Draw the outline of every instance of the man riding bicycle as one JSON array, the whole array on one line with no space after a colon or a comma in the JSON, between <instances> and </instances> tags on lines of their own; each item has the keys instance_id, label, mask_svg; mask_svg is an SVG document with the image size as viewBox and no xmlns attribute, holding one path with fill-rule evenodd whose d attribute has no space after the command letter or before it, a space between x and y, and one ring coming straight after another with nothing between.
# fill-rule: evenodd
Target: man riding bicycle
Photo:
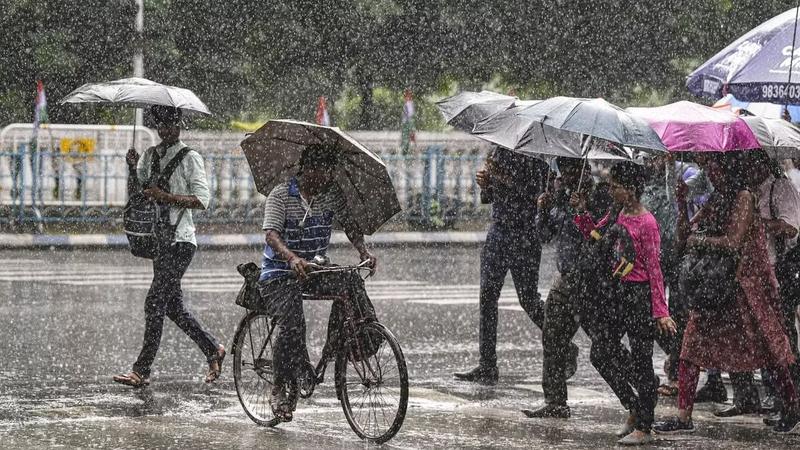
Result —
<instances>
[{"instance_id":1,"label":"man riding bicycle","mask_svg":"<svg viewBox=\"0 0 800 450\"><path fill-rule=\"evenodd\" d=\"M299 173L288 181L277 185L267 197L263 224L266 240L259 283L259 290L265 311L275 319L275 339L273 345L274 385L269 399L274 414L280 421L290 421L296 406L300 380L313 374L306 344L306 327L302 302L303 293L318 296L347 294L362 314L374 317L374 310L364 288L363 280L354 272L328 272L309 276L310 262L316 256L325 256L329 243L334 222L343 229L363 261L368 260L374 271L377 261L366 248L363 234L353 224L342 189L332 180L338 154L336 149L323 145L309 145L302 153ZM328 336L323 355L331 354L338 346L337 332L343 312L340 304L334 301L329 321Z\"/></svg>"}]
</instances>

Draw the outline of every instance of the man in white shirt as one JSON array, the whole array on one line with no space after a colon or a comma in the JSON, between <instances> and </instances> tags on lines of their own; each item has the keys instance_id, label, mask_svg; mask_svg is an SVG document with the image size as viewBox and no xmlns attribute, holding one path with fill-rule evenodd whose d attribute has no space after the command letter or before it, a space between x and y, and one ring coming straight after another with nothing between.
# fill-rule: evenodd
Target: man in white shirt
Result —
<instances>
[{"instance_id":1,"label":"man in white shirt","mask_svg":"<svg viewBox=\"0 0 800 450\"><path fill-rule=\"evenodd\" d=\"M206 209L210 196L202 156L194 150L189 150L172 173L166 186L159 186L153 172L161 172L178 153L187 146L180 139L181 109L159 105L151 107L151 113L156 123L159 136L162 140L157 146L148 148L140 159L134 148L129 151L126 157L129 170L130 184L141 183L145 195L162 205L169 206L169 218L172 225L176 226L175 241L153 260L154 278L145 300L145 333L141 352L130 373L113 376L115 382L135 387L149 385L151 366L159 348L165 315L192 339L205 355L210 368L204 380L208 383L215 381L219 376L225 354L224 348L216 340L185 307L181 288L181 280L194 255L197 245L191 209Z\"/></svg>"}]
</instances>

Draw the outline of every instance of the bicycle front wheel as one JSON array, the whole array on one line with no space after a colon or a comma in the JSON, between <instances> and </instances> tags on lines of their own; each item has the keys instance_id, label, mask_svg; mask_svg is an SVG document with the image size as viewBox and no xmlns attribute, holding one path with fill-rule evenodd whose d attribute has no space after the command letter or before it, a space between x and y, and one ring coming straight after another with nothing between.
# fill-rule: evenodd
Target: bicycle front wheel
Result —
<instances>
[{"instance_id":1,"label":"bicycle front wheel","mask_svg":"<svg viewBox=\"0 0 800 450\"><path fill-rule=\"evenodd\" d=\"M336 388L347 420L354 432L362 439L376 443L383 443L391 439L401 428L406 414L408 399L408 377L406 363L401 349L394 335L380 323L374 322L359 326L355 336L348 337L336 360Z\"/></svg>"},{"instance_id":2,"label":"bicycle front wheel","mask_svg":"<svg viewBox=\"0 0 800 450\"><path fill-rule=\"evenodd\" d=\"M273 367L273 354L274 328L270 318L266 314L256 311L251 311L241 321L235 334L233 347L234 363L233 369L235 386L238 398L244 410L250 419L259 425L273 427L281 421L273 414L269 399L273 385L274 372Z\"/></svg>"}]
</instances>

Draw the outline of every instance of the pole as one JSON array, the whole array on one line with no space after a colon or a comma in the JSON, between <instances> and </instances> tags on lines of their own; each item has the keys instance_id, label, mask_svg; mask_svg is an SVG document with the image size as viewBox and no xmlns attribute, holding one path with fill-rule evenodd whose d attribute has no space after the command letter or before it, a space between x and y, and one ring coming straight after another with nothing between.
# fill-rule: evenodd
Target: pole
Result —
<instances>
[{"instance_id":1,"label":"pole","mask_svg":"<svg viewBox=\"0 0 800 450\"><path fill-rule=\"evenodd\" d=\"M792 49L790 57L790 63L788 77L787 90L785 91L787 94L787 98L789 95L789 89L792 82L793 62L795 51L796 38L797 34L798 20L798 14L800 14L800 2L799 0L795 12L795 19L792 40ZM788 112L788 99L785 106L785 107Z\"/></svg>"},{"instance_id":2,"label":"pole","mask_svg":"<svg viewBox=\"0 0 800 450\"><path fill-rule=\"evenodd\" d=\"M577 192L581 192L582 182L586 166L588 159L588 155L592 139L592 136L587 136L583 144L581 152L583 156L583 163L579 180L579 183Z\"/></svg>"},{"instance_id":3,"label":"pole","mask_svg":"<svg viewBox=\"0 0 800 450\"><path fill-rule=\"evenodd\" d=\"M144 0L136 0L137 8L135 27L136 32L135 41L135 47L133 63L133 76L140 78L144 76L143 59L143 36L144 14ZM143 121L143 113L141 108L135 108L135 115L132 147L135 148L136 130L137 126L141 128Z\"/></svg>"}]
</instances>

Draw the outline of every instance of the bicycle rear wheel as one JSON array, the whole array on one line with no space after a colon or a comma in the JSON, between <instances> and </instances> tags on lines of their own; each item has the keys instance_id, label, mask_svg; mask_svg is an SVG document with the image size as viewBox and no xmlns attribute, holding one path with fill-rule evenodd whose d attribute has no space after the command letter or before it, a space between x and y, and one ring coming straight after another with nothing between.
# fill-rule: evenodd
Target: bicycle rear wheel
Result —
<instances>
[{"instance_id":1,"label":"bicycle rear wheel","mask_svg":"<svg viewBox=\"0 0 800 450\"><path fill-rule=\"evenodd\" d=\"M360 326L356 332L356 336L349 337L336 359L336 388L347 420L354 432L362 439L376 443L383 443L391 439L401 428L406 414L408 399L408 377L406 363L401 349L396 339L390 331L380 323L372 322Z\"/></svg>"},{"instance_id":2,"label":"bicycle rear wheel","mask_svg":"<svg viewBox=\"0 0 800 450\"><path fill-rule=\"evenodd\" d=\"M234 379L237 395L244 410L250 419L259 425L273 427L281 421L274 416L269 400L273 384L273 354L274 328L270 318L266 314L256 311L251 311L241 320L234 337L233 351L234 359Z\"/></svg>"}]
</instances>

